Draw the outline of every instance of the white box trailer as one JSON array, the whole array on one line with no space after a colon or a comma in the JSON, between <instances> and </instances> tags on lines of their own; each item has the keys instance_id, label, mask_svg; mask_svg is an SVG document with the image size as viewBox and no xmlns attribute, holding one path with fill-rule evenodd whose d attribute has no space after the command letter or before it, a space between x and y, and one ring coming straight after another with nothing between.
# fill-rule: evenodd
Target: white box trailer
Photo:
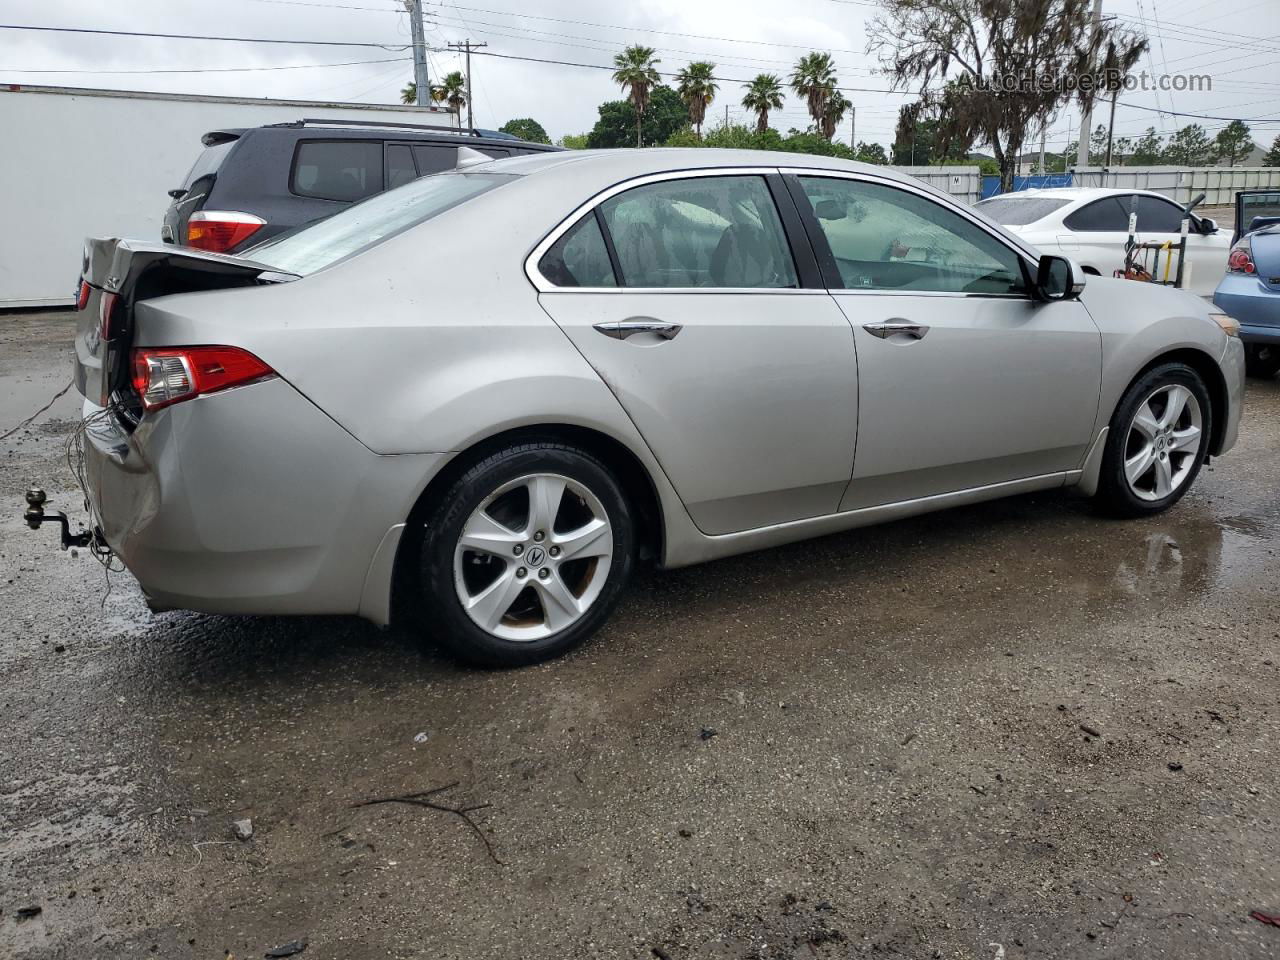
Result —
<instances>
[{"instance_id":1,"label":"white box trailer","mask_svg":"<svg viewBox=\"0 0 1280 960\"><path fill-rule=\"evenodd\" d=\"M456 115L441 108L397 107L316 101L259 99L6 84L0 84L0 212L7 226L0 238L0 308L73 305L85 237L124 237L159 242L163 217L170 201L166 191L179 186L203 148L200 139L207 131L317 118L396 123L425 123L456 126Z\"/></svg>"}]
</instances>

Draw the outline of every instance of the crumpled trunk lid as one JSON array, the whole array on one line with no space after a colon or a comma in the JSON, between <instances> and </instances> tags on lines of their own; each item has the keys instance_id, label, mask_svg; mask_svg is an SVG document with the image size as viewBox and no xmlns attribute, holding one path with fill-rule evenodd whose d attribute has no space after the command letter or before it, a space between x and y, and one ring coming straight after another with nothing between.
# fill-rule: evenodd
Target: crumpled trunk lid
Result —
<instances>
[{"instance_id":1,"label":"crumpled trunk lid","mask_svg":"<svg viewBox=\"0 0 1280 960\"><path fill-rule=\"evenodd\" d=\"M109 406L112 396L130 384L128 356L133 333L133 310L138 301L184 292L245 286L296 279L294 275L280 273L268 266L245 259L169 245L110 238L87 239L82 264L81 282L88 285L79 292L73 380L81 394L98 406Z\"/></svg>"}]
</instances>

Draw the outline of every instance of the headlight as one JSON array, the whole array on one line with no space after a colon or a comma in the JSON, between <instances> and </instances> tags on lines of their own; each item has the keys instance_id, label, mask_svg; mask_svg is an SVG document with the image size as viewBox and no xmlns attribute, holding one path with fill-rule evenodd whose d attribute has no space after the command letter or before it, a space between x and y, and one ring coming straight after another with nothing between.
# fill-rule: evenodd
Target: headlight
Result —
<instances>
[{"instance_id":1,"label":"headlight","mask_svg":"<svg viewBox=\"0 0 1280 960\"><path fill-rule=\"evenodd\" d=\"M1234 337L1239 337L1240 327L1239 322L1235 319L1224 313L1218 312L1212 312L1209 317L1229 336Z\"/></svg>"}]
</instances>

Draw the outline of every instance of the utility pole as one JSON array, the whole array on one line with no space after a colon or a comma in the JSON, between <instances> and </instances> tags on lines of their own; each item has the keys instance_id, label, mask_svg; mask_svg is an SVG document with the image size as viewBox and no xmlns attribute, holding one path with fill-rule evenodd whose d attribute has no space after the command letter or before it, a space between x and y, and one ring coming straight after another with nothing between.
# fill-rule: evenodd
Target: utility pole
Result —
<instances>
[{"instance_id":1,"label":"utility pole","mask_svg":"<svg viewBox=\"0 0 1280 960\"><path fill-rule=\"evenodd\" d=\"M1092 128L1092 121L1091 110L1086 109L1083 113L1077 154L1077 165L1083 167L1089 165L1089 139ZM1092 13L1093 27L1093 38L1096 45L1101 30L1101 8L1102 0L1094 0Z\"/></svg>"},{"instance_id":2,"label":"utility pole","mask_svg":"<svg viewBox=\"0 0 1280 960\"><path fill-rule=\"evenodd\" d=\"M850 146L851 150L856 150L856 107L852 106L850 107L851 119L851 131Z\"/></svg>"},{"instance_id":3,"label":"utility pole","mask_svg":"<svg viewBox=\"0 0 1280 960\"><path fill-rule=\"evenodd\" d=\"M1113 92L1110 109L1110 117L1108 127L1108 135L1105 167L1109 169L1112 165L1113 153L1113 136L1115 112L1118 93L1118 89Z\"/></svg>"},{"instance_id":4,"label":"utility pole","mask_svg":"<svg viewBox=\"0 0 1280 960\"><path fill-rule=\"evenodd\" d=\"M1042 176L1046 174L1045 164L1046 138L1046 124L1042 119L1041 131L1038 172Z\"/></svg>"},{"instance_id":5,"label":"utility pole","mask_svg":"<svg viewBox=\"0 0 1280 960\"><path fill-rule=\"evenodd\" d=\"M473 116L471 70L471 51L487 47L488 43L473 43L468 38L462 43L449 43L448 48L465 51L465 70L467 113L467 127L474 128Z\"/></svg>"},{"instance_id":6,"label":"utility pole","mask_svg":"<svg viewBox=\"0 0 1280 960\"><path fill-rule=\"evenodd\" d=\"M431 102L425 36L420 0L403 0L410 22L413 51L416 94L416 105L421 107L429 106Z\"/></svg>"}]
</instances>

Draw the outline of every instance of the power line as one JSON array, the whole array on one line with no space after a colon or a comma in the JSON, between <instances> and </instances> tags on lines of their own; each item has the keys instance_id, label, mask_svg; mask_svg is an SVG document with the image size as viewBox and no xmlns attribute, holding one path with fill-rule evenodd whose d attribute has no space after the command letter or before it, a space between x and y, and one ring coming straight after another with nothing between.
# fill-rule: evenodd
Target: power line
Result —
<instances>
[{"instance_id":1,"label":"power line","mask_svg":"<svg viewBox=\"0 0 1280 960\"><path fill-rule=\"evenodd\" d=\"M388 58L330 63L321 63L272 66L212 68L159 68L130 70L48 69L0 68L0 73L53 74L133 75L138 74L187 74L271 71L384 64L393 62L400 63L409 62L409 57Z\"/></svg>"},{"instance_id":2,"label":"power line","mask_svg":"<svg viewBox=\"0 0 1280 960\"><path fill-rule=\"evenodd\" d=\"M409 49L411 44L396 43L392 44L350 41L282 39L237 37L112 30L92 28L64 27L0 24L0 30L21 30L43 32L65 33L152 38L197 40L271 44L327 46L347 46L373 48L394 51Z\"/></svg>"}]
</instances>

